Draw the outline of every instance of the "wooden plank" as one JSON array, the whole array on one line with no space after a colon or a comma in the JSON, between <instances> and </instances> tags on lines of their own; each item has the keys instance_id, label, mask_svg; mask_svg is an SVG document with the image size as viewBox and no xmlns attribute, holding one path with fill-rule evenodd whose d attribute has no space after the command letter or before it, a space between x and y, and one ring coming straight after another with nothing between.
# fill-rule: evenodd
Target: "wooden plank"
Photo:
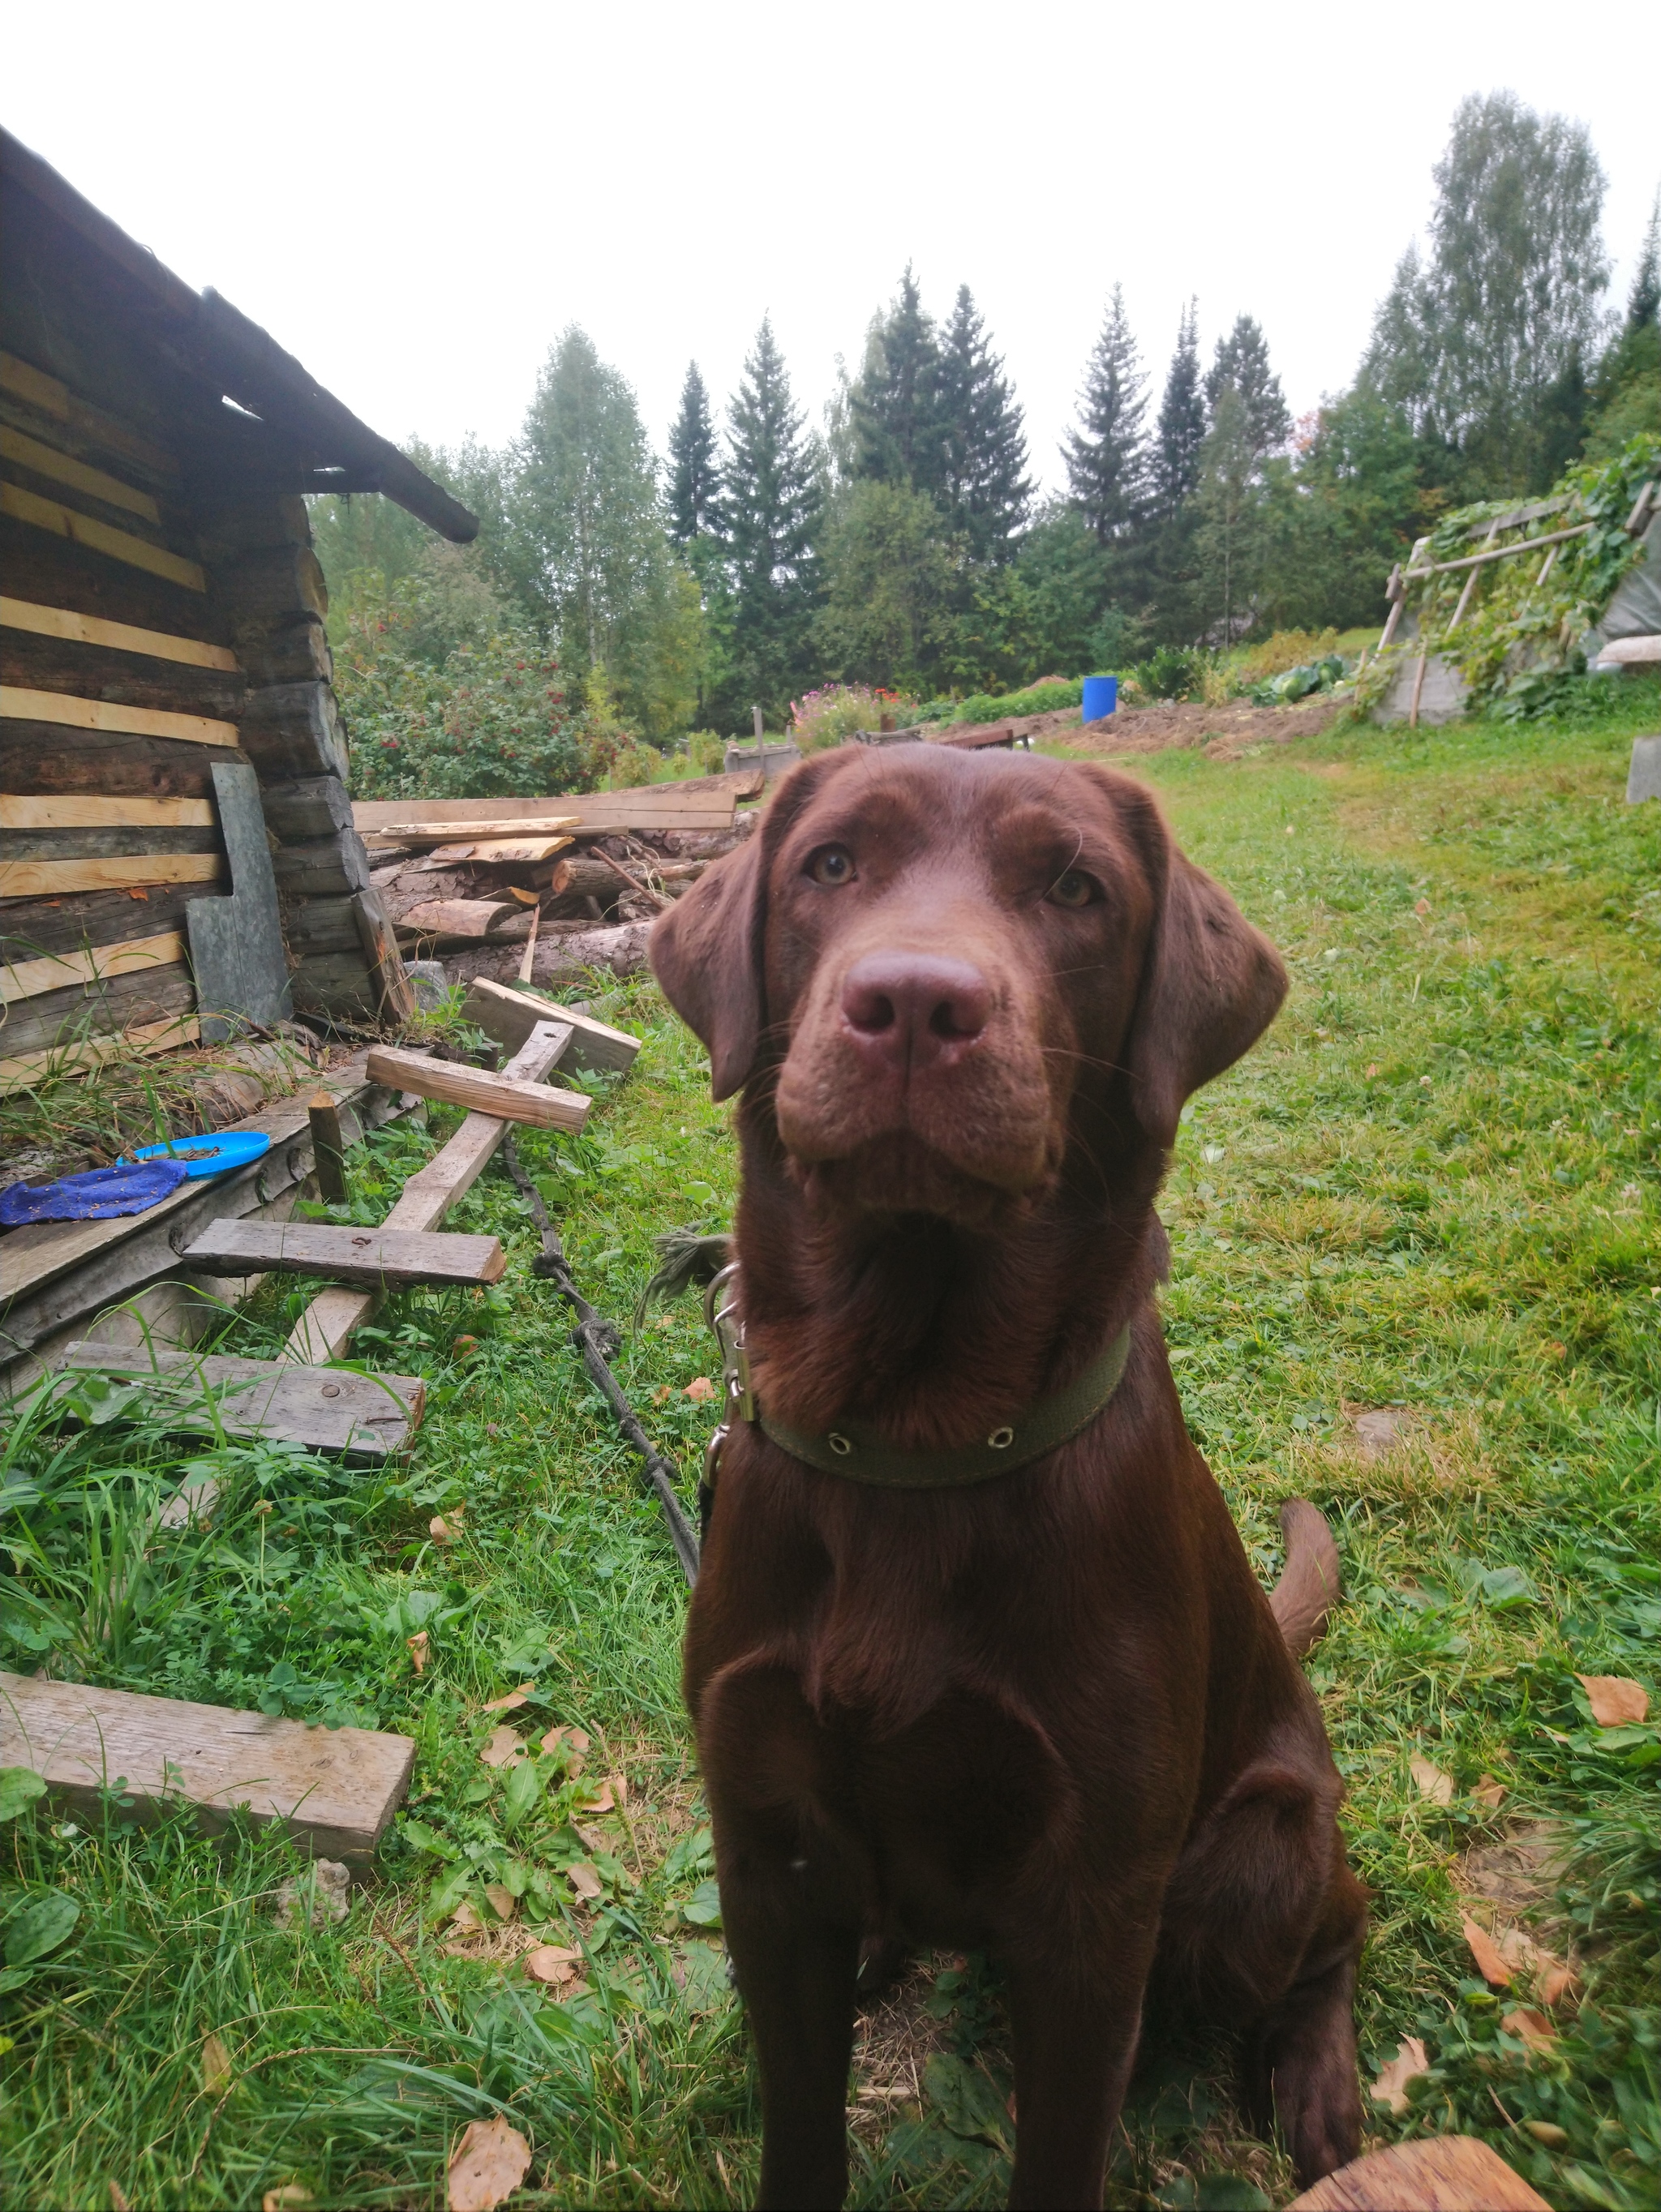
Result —
<instances>
[{"instance_id":1,"label":"wooden plank","mask_svg":"<svg viewBox=\"0 0 1661 2212\"><path fill-rule=\"evenodd\" d=\"M214 1222L180 1253L181 1265L194 1272L216 1276L244 1276L266 1272L314 1274L365 1287L394 1288L422 1284L476 1285L496 1282L506 1269L506 1255L498 1237L485 1236L356 1228L330 1224L226 1218Z\"/></svg>"},{"instance_id":2,"label":"wooden plank","mask_svg":"<svg viewBox=\"0 0 1661 2212\"><path fill-rule=\"evenodd\" d=\"M159 479L176 483L181 473L177 458L125 422L78 397L58 379L9 354L0 350L0 391L54 420L81 438L143 468Z\"/></svg>"},{"instance_id":3,"label":"wooden plank","mask_svg":"<svg viewBox=\"0 0 1661 2212\"><path fill-rule=\"evenodd\" d=\"M0 861L0 898L7 899L155 884L209 883L219 880L225 872L223 859L214 854L161 854L126 855L57 861Z\"/></svg>"},{"instance_id":4,"label":"wooden plank","mask_svg":"<svg viewBox=\"0 0 1661 2212\"><path fill-rule=\"evenodd\" d=\"M228 1434L266 1436L315 1449L380 1460L407 1449L424 1411L425 1382L415 1376L369 1375L154 1347L133 1350L83 1340L67 1348L59 1363L64 1370L153 1378L177 1401L179 1427L211 1430L215 1414Z\"/></svg>"},{"instance_id":5,"label":"wooden plank","mask_svg":"<svg viewBox=\"0 0 1661 2212\"><path fill-rule=\"evenodd\" d=\"M207 799L60 793L21 795L0 793L0 830L62 830L106 826L214 827L216 812Z\"/></svg>"},{"instance_id":6,"label":"wooden plank","mask_svg":"<svg viewBox=\"0 0 1661 2212\"><path fill-rule=\"evenodd\" d=\"M527 1126L575 1131L583 1127L592 1103L586 1094L553 1089L543 1084L435 1060L423 1054L390 1048L370 1048L367 1065L371 1079L411 1090L422 1096ZM550 1009L550 1018L558 1019L557 1010Z\"/></svg>"},{"instance_id":7,"label":"wooden plank","mask_svg":"<svg viewBox=\"0 0 1661 2212\"><path fill-rule=\"evenodd\" d=\"M386 1230L432 1230L482 1172L504 1138L509 1124L498 1117L472 1112L434 1158L409 1179L382 1226ZM315 1299L291 1331L283 1351L284 1359L322 1364L342 1357L354 1331L373 1314L379 1301L376 1293L331 1290ZM557 1019L538 1024L503 1073L503 1077L529 1083L544 1078L559 1060L573 1038L570 1024ZM3 1267L5 1243L0 1239L0 1268Z\"/></svg>"},{"instance_id":8,"label":"wooden plank","mask_svg":"<svg viewBox=\"0 0 1661 2212\"><path fill-rule=\"evenodd\" d=\"M19 600L70 610L94 617L142 627L171 635L206 637L222 644L231 644L225 617L214 599L124 562L112 560L64 537L23 523L0 508L0 578L9 596Z\"/></svg>"},{"instance_id":9,"label":"wooden plank","mask_svg":"<svg viewBox=\"0 0 1661 2212\"><path fill-rule=\"evenodd\" d=\"M52 532L88 550L151 573L183 587L206 594L207 577L199 564L9 482L0 483L0 511L23 523Z\"/></svg>"},{"instance_id":10,"label":"wooden plank","mask_svg":"<svg viewBox=\"0 0 1661 2212\"><path fill-rule=\"evenodd\" d=\"M560 1061L561 1069L583 1073L614 1072L627 1074L641 1048L639 1040L575 1008L555 1006L526 992L517 991L488 978L478 978L472 985L461 1011L463 1020L472 1023L514 1053L522 1048L534 1027L552 1019L570 1025L573 1037Z\"/></svg>"},{"instance_id":11,"label":"wooden plank","mask_svg":"<svg viewBox=\"0 0 1661 2212\"><path fill-rule=\"evenodd\" d=\"M382 835L401 836L412 843L441 844L452 839L503 836L526 837L551 836L567 830L580 822L582 817L570 813L544 817L485 819L476 823L443 817L425 823L411 820L384 825Z\"/></svg>"},{"instance_id":12,"label":"wooden plank","mask_svg":"<svg viewBox=\"0 0 1661 2212\"><path fill-rule=\"evenodd\" d=\"M575 826L586 835L602 834L607 827L717 830L731 827L739 786L746 780L738 775L719 788L688 789L672 783L635 787L619 792L555 795L520 799L362 801L354 803L354 821L361 835L386 839L390 823L409 828L435 823L466 832L485 824L492 830L516 830L520 823L576 816Z\"/></svg>"},{"instance_id":13,"label":"wooden plank","mask_svg":"<svg viewBox=\"0 0 1661 2212\"><path fill-rule=\"evenodd\" d=\"M1403 573L1406 580L1417 580L1469 568L1554 546L1588 533L1597 526L1590 522L1535 538L1520 539L1509 545L1499 545L1467 556L1407 568Z\"/></svg>"},{"instance_id":14,"label":"wooden plank","mask_svg":"<svg viewBox=\"0 0 1661 2212\"><path fill-rule=\"evenodd\" d=\"M110 1787L122 1782L141 1819L159 1817L182 1796L210 1829L225 1826L234 1808L243 1807L259 1822L278 1821L315 1856L362 1860L372 1856L405 1793L417 1747L411 1739L390 1734L314 1726L251 1712L0 1673L0 1764L28 1766L45 1778L56 1806L98 1817Z\"/></svg>"},{"instance_id":15,"label":"wooden plank","mask_svg":"<svg viewBox=\"0 0 1661 2212\"><path fill-rule=\"evenodd\" d=\"M1329 2173L1293 2201L1287 2212L1549 2212L1548 2203L1485 2142L1475 2137L1452 2136L1402 2142L1355 2160Z\"/></svg>"},{"instance_id":16,"label":"wooden plank","mask_svg":"<svg viewBox=\"0 0 1661 2212\"><path fill-rule=\"evenodd\" d=\"M185 927L186 903L200 891L189 885L164 885L73 894L60 898L8 901L0 905L0 963L14 964L47 956L62 956L128 941L139 930L149 935Z\"/></svg>"},{"instance_id":17,"label":"wooden plank","mask_svg":"<svg viewBox=\"0 0 1661 2212\"><path fill-rule=\"evenodd\" d=\"M171 1050L196 1041L200 1032L194 1015L133 1026L119 1034L86 1037L63 1047L13 1055L0 1061L0 1097L33 1087L46 1078L90 1073L113 1058ZM13 1231L11 1237L0 1241L0 1252L3 1252L21 1231ZM5 1351L5 1332L0 1326L0 1355Z\"/></svg>"},{"instance_id":18,"label":"wooden plank","mask_svg":"<svg viewBox=\"0 0 1661 2212\"><path fill-rule=\"evenodd\" d=\"M169 738L232 747L239 744L239 728L235 723L198 716L87 699L64 693L0 685L0 717L60 725L80 729Z\"/></svg>"},{"instance_id":19,"label":"wooden plank","mask_svg":"<svg viewBox=\"0 0 1661 2212\"><path fill-rule=\"evenodd\" d=\"M62 1048L88 1036L120 1034L134 1027L198 1012L191 971L185 963L175 962L122 973L92 984L61 985L4 1006L0 1045L10 1055Z\"/></svg>"},{"instance_id":20,"label":"wooden plank","mask_svg":"<svg viewBox=\"0 0 1661 2212\"><path fill-rule=\"evenodd\" d=\"M134 653L182 664L233 673L241 672L236 655L229 647L23 600L0 595L0 626L60 639L69 642Z\"/></svg>"},{"instance_id":21,"label":"wooden plank","mask_svg":"<svg viewBox=\"0 0 1661 2212\"><path fill-rule=\"evenodd\" d=\"M93 466L76 459L15 428L0 423L0 456L113 507L131 512L160 530L162 517L153 496Z\"/></svg>"},{"instance_id":22,"label":"wooden plank","mask_svg":"<svg viewBox=\"0 0 1661 2212\"><path fill-rule=\"evenodd\" d=\"M186 944L181 932L169 931L113 945L15 963L0 968L0 1004L19 1000L77 983L83 984L132 971L184 961Z\"/></svg>"},{"instance_id":23,"label":"wooden plank","mask_svg":"<svg viewBox=\"0 0 1661 2212\"><path fill-rule=\"evenodd\" d=\"M539 835L529 837L501 838L447 845L436 848L428 856L432 861L447 864L467 861L500 865L538 863L551 860L574 842L569 835Z\"/></svg>"}]
</instances>

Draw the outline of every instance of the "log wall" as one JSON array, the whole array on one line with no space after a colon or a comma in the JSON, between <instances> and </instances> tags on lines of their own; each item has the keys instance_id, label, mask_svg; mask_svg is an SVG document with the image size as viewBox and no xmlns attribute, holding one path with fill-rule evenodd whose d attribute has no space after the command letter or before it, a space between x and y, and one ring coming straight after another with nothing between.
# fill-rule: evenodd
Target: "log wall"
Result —
<instances>
[{"instance_id":1,"label":"log wall","mask_svg":"<svg viewBox=\"0 0 1661 2212\"><path fill-rule=\"evenodd\" d=\"M189 899L231 890L214 799L214 762L247 761L258 776L275 867L295 1013L339 1022L409 1011L408 990L350 814L347 754L323 624L328 602L302 502L256 466L250 426L176 354L154 295L25 192L9 191L0 242L0 1089L15 1087L70 1051L95 1058L124 1035L145 1048L164 1048L194 1036L196 1006L184 935ZM80 960L85 980L65 981L64 957Z\"/></svg>"}]
</instances>

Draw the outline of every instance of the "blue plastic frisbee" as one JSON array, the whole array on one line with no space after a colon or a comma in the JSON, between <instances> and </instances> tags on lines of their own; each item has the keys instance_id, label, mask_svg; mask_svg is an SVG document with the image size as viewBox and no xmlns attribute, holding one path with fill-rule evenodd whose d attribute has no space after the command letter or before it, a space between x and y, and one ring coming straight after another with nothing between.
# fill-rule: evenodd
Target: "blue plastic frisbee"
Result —
<instances>
[{"instance_id":1,"label":"blue plastic frisbee","mask_svg":"<svg viewBox=\"0 0 1661 2212\"><path fill-rule=\"evenodd\" d=\"M249 1164L269 1151L271 1139L266 1133L256 1132L233 1132L176 1139L168 1144L150 1146L134 1152L133 1159L169 1158L185 1166L189 1178L204 1178Z\"/></svg>"}]
</instances>

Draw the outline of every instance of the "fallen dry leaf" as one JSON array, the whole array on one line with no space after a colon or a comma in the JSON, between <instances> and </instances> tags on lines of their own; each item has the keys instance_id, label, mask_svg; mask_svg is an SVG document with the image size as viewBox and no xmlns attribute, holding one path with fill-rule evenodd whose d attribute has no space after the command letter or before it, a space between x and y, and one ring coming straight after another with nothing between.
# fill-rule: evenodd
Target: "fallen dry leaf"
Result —
<instances>
[{"instance_id":1,"label":"fallen dry leaf","mask_svg":"<svg viewBox=\"0 0 1661 2212\"><path fill-rule=\"evenodd\" d=\"M656 1387L652 1395L654 1405L660 1406L664 1405L673 1394L672 1386L662 1384Z\"/></svg>"},{"instance_id":2,"label":"fallen dry leaf","mask_svg":"<svg viewBox=\"0 0 1661 2212\"><path fill-rule=\"evenodd\" d=\"M1492 1985L1508 1987L1512 1980L1512 1969L1487 1930L1467 1914L1462 1922L1463 1934L1482 1978Z\"/></svg>"},{"instance_id":3,"label":"fallen dry leaf","mask_svg":"<svg viewBox=\"0 0 1661 2212\"><path fill-rule=\"evenodd\" d=\"M549 1730L541 1740L540 1747L545 1755L565 1755L569 1774L574 1778L581 1774L591 1741L584 1731L577 1728L560 1726Z\"/></svg>"},{"instance_id":4,"label":"fallen dry leaf","mask_svg":"<svg viewBox=\"0 0 1661 2212\"><path fill-rule=\"evenodd\" d=\"M1375 2080L1371 2092L1373 2100L1388 2105L1392 2112L1399 2115L1408 2110L1407 2084L1428 2072L1428 2062L1425 2046L1421 2039L1407 2036L1399 2042L1396 2056L1385 2064Z\"/></svg>"},{"instance_id":5,"label":"fallen dry leaf","mask_svg":"<svg viewBox=\"0 0 1661 2212\"><path fill-rule=\"evenodd\" d=\"M557 1986L573 1980L578 1971L582 1954L575 1950L552 1945L542 1945L526 1954L522 1962L526 1972L538 1981Z\"/></svg>"},{"instance_id":6,"label":"fallen dry leaf","mask_svg":"<svg viewBox=\"0 0 1661 2212\"><path fill-rule=\"evenodd\" d=\"M1453 1779L1427 1758L1418 1755L1409 1759L1409 1771L1421 1796L1444 1807L1452 1802L1456 1787Z\"/></svg>"},{"instance_id":7,"label":"fallen dry leaf","mask_svg":"<svg viewBox=\"0 0 1661 2212\"><path fill-rule=\"evenodd\" d=\"M481 1708L484 1711L511 1711L523 1706L535 1692L535 1683L532 1682L524 1684L488 1702Z\"/></svg>"},{"instance_id":8,"label":"fallen dry leaf","mask_svg":"<svg viewBox=\"0 0 1661 2212\"><path fill-rule=\"evenodd\" d=\"M300 2208L311 2205L314 2201L311 2192L298 2183L290 2183L266 2191L262 2197L262 2212L291 2212L291 2208Z\"/></svg>"},{"instance_id":9,"label":"fallen dry leaf","mask_svg":"<svg viewBox=\"0 0 1661 2212\"><path fill-rule=\"evenodd\" d=\"M1506 1787L1490 1774L1484 1773L1469 1793L1474 1799L1496 1809L1502 1804L1507 1793Z\"/></svg>"},{"instance_id":10,"label":"fallen dry leaf","mask_svg":"<svg viewBox=\"0 0 1661 2212\"><path fill-rule=\"evenodd\" d=\"M618 1808L626 1806L630 1792L628 1780L623 1773L617 1772L606 1778Z\"/></svg>"},{"instance_id":11,"label":"fallen dry leaf","mask_svg":"<svg viewBox=\"0 0 1661 2212\"><path fill-rule=\"evenodd\" d=\"M1555 2041L1555 2031L1543 2014L1531 2008L1518 2008L1503 2014L1501 2025L1506 2031L1517 2036L1530 2049L1545 2049Z\"/></svg>"},{"instance_id":12,"label":"fallen dry leaf","mask_svg":"<svg viewBox=\"0 0 1661 2212\"><path fill-rule=\"evenodd\" d=\"M479 1340L472 1334L461 1334L453 1340L452 1347L453 1356L459 1359L465 1359L479 1348Z\"/></svg>"},{"instance_id":13,"label":"fallen dry leaf","mask_svg":"<svg viewBox=\"0 0 1661 2212\"><path fill-rule=\"evenodd\" d=\"M518 1764L526 1756L526 1745L513 1729L503 1723L496 1727L479 1754L482 1762L495 1769Z\"/></svg>"},{"instance_id":14,"label":"fallen dry leaf","mask_svg":"<svg viewBox=\"0 0 1661 2212\"><path fill-rule=\"evenodd\" d=\"M109 2182L108 2187L112 2212L132 2212L131 2203L117 2181L112 2179Z\"/></svg>"},{"instance_id":15,"label":"fallen dry leaf","mask_svg":"<svg viewBox=\"0 0 1661 2212\"><path fill-rule=\"evenodd\" d=\"M688 1399L697 1402L703 1402L713 1400L717 1395L715 1385L709 1378L700 1376L685 1387L684 1394Z\"/></svg>"},{"instance_id":16,"label":"fallen dry leaf","mask_svg":"<svg viewBox=\"0 0 1661 2212\"><path fill-rule=\"evenodd\" d=\"M429 1655L429 1633L423 1629L405 1640L411 1654L415 1672L418 1675L424 1672Z\"/></svg>"},{"instance_id":17,"label":"fallen dry leaf","mask_svg":"<svg viewBox=\"0 0 1661 2212\"><path fill-rule=\"evenodd\" d=\"M216 2033L211 2032L204 2038L201 2052L201 2072L204 2089L209 2095L221 2095L229 2089L232 2080L232 2068L230 2057L225 2044Z\"/></svg>"},{"instance_id":18,"label":"fallen dry leaf","mask_svg":"<svg viewBox=\"0 0 1661 2212\"><path fill-rule=\"evenodd\" d=\"M474 1906L469 1902L463 1902L457 1909L448 1923L453 1933L464 1936L479 1932L485 1926Z\"/></svg>"},{"instance_id":19,"label":"fallen dry leaf","mask_svg":"<svg viewBox=\"0 0 1661 2212\"><path fill-rule=\"evenodd\" d=\"M605 1813L616 1809L616 1801L611 1782L608 1779L600 1782L582 1796L580 1801L582 1811L592 1814Z\"/></svg>"},{"instance_id":20,"label":"fallen dry leaf","mask_svg":"<svg viewBox=\"0 0 1661 2212\"><path fill-rule=\"evenodd\" d=\"M513 1919L517 1909L517 1899L503 1885L493 1883L485 1885L484 1893L492 1909L503 1922Z\"/></svg>"},{"instance_id":21,"label":"fallen dry leaf","mask_svg":"<svg viewBox=\"0 0 1661 2212\"><path fill-rule=\"evenodd\" d=\"M1556 2124L1538 2120L1529 2120L1523 2123L1525 2130L1544 2147L1549 2149L1561 2149L1567 2147L1570 2139L1566 2130Z\"/></svg>"},{"instance_id":22,"label":"fallen dry leaf","mask_svg":"<svg viewBox=\"0 0 1661 2212\"><path fill-rule=\"evenodd\" d=\"M567 1878L578 1899L591 1902L599 1899L603 1893L603 1887L596 1870L587 1861L579 1861L566 1869Z\"/></svg>"},{"instance_id":23,"label":"fallen dry leaf","mask_svg":"<svg viewBox=\"0 0 1661 2212\"><path fill-rule=\"evenodd\" d=\"M435 1516L429 1522L429 1534L433 1541L441 1547L452 1546L458 1540L460 1531L460 1515L453 1515L450 1522L442 1516Z\"/></svg>"},{"instance_id":24,"label":"fallen dry leaf","mask_svg":"<svg viewBox=\"0 0 1661 2212\"><path fill-rule=\"evenodd\" d=\"M474 2121L466 2128L450 2160L447 2177L448 2212L491 2212L520 2186L532 2161L529 2142L507 2120L498 2116L486 2122Z\"/></svg>"},{"instance_id":25,"label":"fallen dry leaf","mask_svg":"<svg viewBox=\"0 0 1661 2212\"><path fill-rule=\"evenodd\" d=\"M1649 1698L1641 1686L1630 1679L1613 1676L1591 1676L1581 1674L1576 1677L1585 1690L1594 1719L1599 1726L1608 1728L1641 1723L1647 1717Z\"/></svg>"},{"instance_id":26,"label":"fallen dry leaf","mask_svg":"<svg viewBox=\"0 0 1661 2212\"><path fill-rule=\"evenodd\" d=\"M1580 1978L1577 1969L1573 1964L1553 1960L1538 1978L1538 1993L1542 2002L1548 2007L1554 2007L1579 1987Z\"/></svg>"}]
</instances>

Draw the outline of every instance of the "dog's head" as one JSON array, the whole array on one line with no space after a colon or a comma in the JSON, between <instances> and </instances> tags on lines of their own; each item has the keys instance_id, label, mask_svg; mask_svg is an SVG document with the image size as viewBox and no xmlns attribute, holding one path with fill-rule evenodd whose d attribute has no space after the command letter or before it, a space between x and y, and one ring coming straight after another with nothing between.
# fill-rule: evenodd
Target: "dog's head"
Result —
<instances>
[{"instance_id":1,"label":"dog's head","mask_svg":"<svg viewBox=\"0 0 1661 2212\"><path fill-rule=\"evenodd\" d=\"M709 1048L716 1098L770 1076L779 1139L810 1188L873 1210L932 1212L969 1223L1047 1186L1059 1172L1086 1101L1162 1150L1170 1147L1185 1097L1239 1058L1270 1021L1287 988L1278 955L1213 880L1183 858L1144 787L1093 764L919 746L843 750L804 763L780 786L753 840L715 865L653 928L650 959L666 997Z\"/></svg>"}]
</instances>

